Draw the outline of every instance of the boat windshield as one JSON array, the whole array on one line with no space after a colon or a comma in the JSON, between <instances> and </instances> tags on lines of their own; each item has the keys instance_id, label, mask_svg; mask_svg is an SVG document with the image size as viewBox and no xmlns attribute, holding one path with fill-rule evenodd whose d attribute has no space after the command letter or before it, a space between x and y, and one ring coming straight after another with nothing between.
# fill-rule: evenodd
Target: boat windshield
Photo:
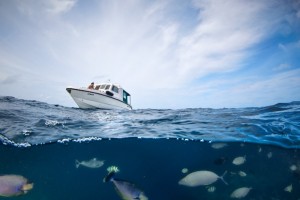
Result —
<instances>
[{"instance_id":1,"label":"boat windshield","mask_svg":"<svg viewBox=\"0 0 300 200\"><path fill-rule=\"evenodd\" d=\"M117 88L114 84L112 87L112 91L117 92L115 93L119 93L119 91L118 86Z\"/></svg>"},{"instance_id":2,"label":"boat windshield","mask_svg":"<svg viewBox=\"0 0 300 200\"><path fill-rule=\"evenodd\" d=\"M111 85L106 85L105 90L109 90L110 86Z\"/></svg>"}]
</instances>

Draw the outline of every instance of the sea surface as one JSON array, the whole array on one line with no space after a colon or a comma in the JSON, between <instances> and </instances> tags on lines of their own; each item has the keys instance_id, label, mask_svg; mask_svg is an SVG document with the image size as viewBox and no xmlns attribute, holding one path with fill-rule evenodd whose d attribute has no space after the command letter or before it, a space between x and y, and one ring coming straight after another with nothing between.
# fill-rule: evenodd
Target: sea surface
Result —
<instances>
[{"instance_id":1,"label":"sea surface","mask_svg":"<svg viewBox=\"0 0 300 200\"><path fill-rule=\"evenodd\" d=\"M1 96L0 101L0 176L11 174L22 175L35 185L33 189L23 195L6 199L31 200L116 200L121 199L112 182L103 183L103 179L108 174L107 167L116 166L120 170L114 177L130 183L134 190L141 190L149 200L192 200L235 199L232 193L237 189L244 187L249 188L249 192L239 199L258 200L300 200L300 102L280 103L264 107L234 108L213 109L209 108L165 109L138 109L130 111L102 110L85 110L48 104L42 102L18 99L13 97ZM192 173L206 170L215 173L218 177L210 184L194 186L179 184L180 180ZM94 158L104 164L95 168L88 166L80 165L76 167L76 163L84 161L91 163ZM205 177L194 177L200 183Z\"/></svg>"}]
</instances>

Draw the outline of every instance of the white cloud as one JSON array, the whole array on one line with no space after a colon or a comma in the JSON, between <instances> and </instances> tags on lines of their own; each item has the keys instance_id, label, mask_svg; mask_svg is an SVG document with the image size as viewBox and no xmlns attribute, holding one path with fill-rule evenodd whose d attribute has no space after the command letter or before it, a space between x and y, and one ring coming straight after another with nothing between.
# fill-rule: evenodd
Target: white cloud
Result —
<instances>
[{"instance_id":1,"label":"white cloud","mask_svg":"<svg viewBox=\"0 0 300 200\"><path fill-rule=\"evenodd\" d=\"M213 1L195 1L195 5L199 8L199 22L195 30L190 34L184 37L181 41L179 51L179 74L183 74L187 77L194 77L203 76L211 73L220 72L236 69L240 67L239 63L248 56L249 49L260 42L265 37L270 34L273 24L265 14L271 11L272 6L264 1ZM277 23L277 19L275 17L272 22Z\"/></svg>"},{"instance_id":2,"label":"white cloud","mask_svg":"<svg viewBox=\"0 0 300 200\"><path fill-rule=\"evenodd\" d=\"M181 92L176 88L188 88L190 83L202 77L216 73L226 73L241 68L243 62L251 55L253 47L272 34L276 26L284 16L280 7L274 4L278 1L262 1L258 0L250 1L231 0L227 1L211 0L199 0L191 2L190 7L186 6L186 2L178 0L170 1L161 0L151 1L129 0L90 1L60 0L38 1L27 0L29 1L13 1L9 4L11 13L0 8L0 23L7 25L4 29L11 33L9 37L2 36L0 31L0 52L5 52L14 56L0 56L0 64L10 62L12 66L27 72L28 79L35 79L37 74L49 87L53 97L67 85L75 85L82 86L97 78L104 80L109 79L118 82L130 91L133 97L142 101L144 94L157 96L157 91L177 94ZM7 69L9 65L1 65L0 72L5 71L7 77L13 77L14 73ZM185 20L176 17L178 13L186 16ZM192 16L190 11L197 12L197 17ZM81 10L80 4L84 4L88 7ZM20 12L21 17L17 18L16 9ZM14 23L7 23L4 19L9 19ZM283 43L279 48L285 48ZM207 92L215 92L207 89ZM66 99L63 95L60 99Z\"/></svg>"},{"instance_id":3,"label":"white cloud","mask_svg":"<svg viewBox=\"0 0 300 200\"><path fill-rule=\"evenodd\" d=\"M76 1L77 0L48 0L50 1L46 1L48 5L46 6L48 7L47 10L48 11L51 13L58 14L67 12L75 5Z\"/></svg>"},{"instance_id":4,"label":"white cloud","mask_svg":"<svg viewBox=\"0 0 300 200\"><path fill-rule=\"evenodd\" d=\"M282 52L283 53L286 55L292 56L291 55L295 54L295 52L299 52L300 45L300 41L291 41L293 42L285 43L280 43L279 42L278 47Z\"/></svg>"},{"instance_id":5,"label":"white cloud","mask_svg":"<svg viewBox=\"0 0 300 200\"><path fill-rule=\"evenodd\" d=\"M278 48L285 52L289 51L288 50L286 46L287 45L285 45L281 43L279 43L278 46Z\"/></svg>"},{"instance_id":6,"label":"white cloud","mask_svg":"<svg viewBox=\"0 0 300 200\"><path fill-rule=\"evenodd\" d=\"M294 1L293 2L293 6L295 10L296 14L296 17L299 18L300 18L300 1L298 0Z\"/></svg>"},{"instance_id":7,"label":"white cloud","mask_svg":"<svg viewBox=\"0 0 300 200\"><path fill-rule=\"evenodd\" d=\"M20 0L16 0L16 5L19 11L23 14L29 17L40 18L44 18L45 14L58 15L67 12L73 8L77 1L78 0L43 0L39 1L29 0L24 1Z\"/></svg>"},{"instance_id":8,"label":"white cloud","mask_svg":"<svg viewBox=\"0 0 300 200\"><path fill-rule=\"evenodd\" d=\"M192 107L217 107L215 108L224 107L240 107L265 106L281 102L289 102L293 100L298 100L300 97L299 91L300 79L300 70L296 69L278 73L278 74L268 77L240 77L233 79L230 77L204 82L194 87L190 88L187 92L190 96L191 101L189 102Z\"/></svg>"},{"instance_id":9,"label":"white cloud","mask_svg":"<svg viewBox=\"0 0 300 200\"><path fill-rule=\"evenodd\" d=\"M279 71L286 70L292 67L289 65L291 64L283 63L278 66L272 69L275 71Z\"/></svg>"},{"instance_id":10,"label":"white cloud","mask_svg":"<svg viewBox=\"0 0 300 200\"><path fill-rule=\"evenodd\" d=\"M295 46L297 47L295 48L300 48L300 40L298 41L297 41Z\"/></svg>"}]
</instances>

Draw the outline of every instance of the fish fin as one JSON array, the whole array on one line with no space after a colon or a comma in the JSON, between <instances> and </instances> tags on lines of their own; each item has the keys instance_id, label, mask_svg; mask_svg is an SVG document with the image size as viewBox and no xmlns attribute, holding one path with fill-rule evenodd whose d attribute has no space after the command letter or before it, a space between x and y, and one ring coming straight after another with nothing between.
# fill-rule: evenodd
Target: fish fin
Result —
<instances>
[{"instance_id":1,"label":"fish fin","mask_svg":"<svg viewBox=\"0 0 300 200\"><path fill-rule=\"evenodd\" d=\"M116 191L120 197L124 200L147 200L149 199L142 194L144 193L140 191L139 190L137 194L132 194L137 192L133 192L137 189L132 183L125 181L117 179L114 179L113 181L115 188ZM129 195L128 193L121 190L120 190L119 186L116 185L119 185L115 183L115 181L127 188L126 191L128 188ZM132 191L130 189L130 188L134 190Z\"/></svg>"},{"instance_id":2,"label":"fish fin","mask_svg":"<svg viewBox=\"0 0 300 200\"><path fill-rule=\"evenodd\" d=\"M110 172L104 177L103 182L107 182L112 181L115 174L115 172L113 171L111 172Z\"/></svg>"},{"instance_id":3,"label":"fish fin","mask_svg":"<svg viewBox=\"0 0 300 200\"><path fill-rule=\"evenodd\" d=\"M77 160L75 160L75 164L76 168L79 168L80 164L81 163Z\"/></svg>"},{"instance_id":4,"label":"fish fin","mask_svg":"<svg viewBox=\"0 0 300 200\"><path fill-rule=\"evenodd\" d=\"M107 170L109 173L112 172L116 173L120 171L118 168L119 167L113 166L111 166L107 168Z\"/></svg>"},{"instance_id":5,"label":"fish fin","mask_svg":"<svg viewBox=\"0 0 300 200\"><path fill-rule=\"evenodd\" d=\"M224 177L227 173L227 171L225 171L222 176L218 177L227 185L229 184L224 180Z\"/></svg>"},{"instance_id":6,"label":"fish fin","mask_svg":"<svg viewBox=\"0 0 300 200\"><path fill-rule=\"evenodd\" d=\"M34 184L32 183L27 183L23 185L21 189L24 193L26 193L33 188Z\"/></svg>"}]
</instances>

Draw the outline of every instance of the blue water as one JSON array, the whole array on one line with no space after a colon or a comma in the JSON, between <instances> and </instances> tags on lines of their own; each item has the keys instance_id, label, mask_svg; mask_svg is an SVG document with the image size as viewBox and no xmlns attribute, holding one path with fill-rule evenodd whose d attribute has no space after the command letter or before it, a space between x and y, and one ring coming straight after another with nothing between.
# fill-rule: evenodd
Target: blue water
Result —
<instances>
[{"instance_id":1,"label":"blue water","mask_svg":"<svg viewBox=\"0 0 300 200\"><path fill-rule=\"evenodd\" d=\"M172 110L142 109L127 111L99 110L85 110L54 105L36 101L23 100L12 97L0 97L0 174L19 174L24 176L34 183L34 188L26 194L12 199L37 199L41 200L54 199L121 199L114 189L112 183L103 183L103 179L107 173L106 168L112 165L119 166L120 172L115 176L133 183L143 190L149 199L162 200L170 199L174 200L192 199L229 199L232 192L236 189L242 187L249 187L253 188L244 199L287 199L296 200L300 199L300 102L282 103L265 107L212 109L204 108ZM219 180L209 186L190 187L177 184L179 180L192 171L208 170L220 175L227 171L224 178L228 185ZM104 165L98 169L94 169L83 167L75 168L75 160L88 160L95 157L104 161ZM246 161L241 165L233 165L232 160L239 156L246 156ZM224 147L219 149L213 148L216 143L224 143ZM291 184L293 188L291 192L283 190ZM215 187L215 192L208 192L209 187ZM189 170L185 175L181 170L185 168ZM239 176L240 171L244 172L247 176Z\"/></svg>"}]
</instances>

